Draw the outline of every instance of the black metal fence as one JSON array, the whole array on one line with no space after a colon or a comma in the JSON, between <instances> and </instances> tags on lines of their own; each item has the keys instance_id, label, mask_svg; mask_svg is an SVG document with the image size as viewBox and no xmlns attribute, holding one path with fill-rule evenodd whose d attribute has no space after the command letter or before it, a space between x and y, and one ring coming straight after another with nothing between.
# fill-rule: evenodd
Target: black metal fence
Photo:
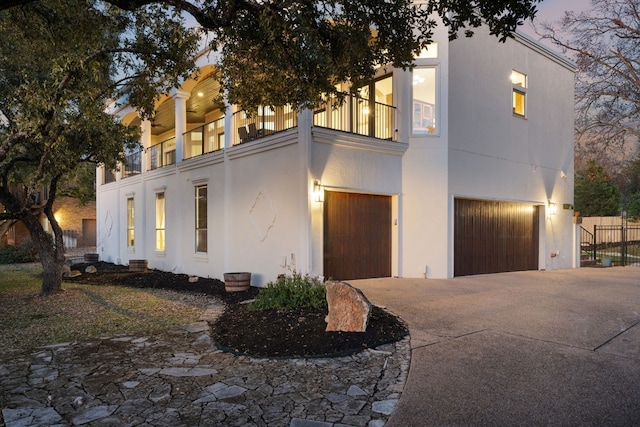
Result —
<instances>
[{"instance_id":1,"label":"black metal fence","mask_svg":"<svg viewBox=\"0 0 640 427\"><path fill-rule=\"evenodd\" d=\"M640 225L634 225L623 224L619 225L594 225L593 232L581 227L581 249L583 254L588 254L592 259L597 260L607 258L617 265L640 265Z\"/></svg>"}]
</instances>

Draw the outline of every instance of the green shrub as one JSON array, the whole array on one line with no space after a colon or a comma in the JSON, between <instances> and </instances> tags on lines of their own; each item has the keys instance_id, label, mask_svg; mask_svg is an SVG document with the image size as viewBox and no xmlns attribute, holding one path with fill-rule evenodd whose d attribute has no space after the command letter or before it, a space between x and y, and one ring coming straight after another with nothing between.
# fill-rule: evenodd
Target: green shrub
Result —
<instances>
[{"instance_id":1,"label":"green shrub","mask_svg":"<svg viewBox=\"0 0 640 427\"><path fill-rule=\"evenodd\" d=\"M36 253L32 242L30 239L26 239L18 245L6 245L0 248L0 264L26 263L36 261Z\"/></svg>"},{"instance_id":2,"label":"green shrub","mask_svg":"<svg viewBox=\"0 0 640 427\"><path fill-rule=\"evenodd\" d=\"M249 309L255 311L273 309L314 308L323 308L327 306L326 299L326 288L319 278L306 275L302 276L299 272L293 271L291 275L280 276L276 282L269 282L266 288L261 289L254 302L250 304Z\"/></svg>"}]
</instances>

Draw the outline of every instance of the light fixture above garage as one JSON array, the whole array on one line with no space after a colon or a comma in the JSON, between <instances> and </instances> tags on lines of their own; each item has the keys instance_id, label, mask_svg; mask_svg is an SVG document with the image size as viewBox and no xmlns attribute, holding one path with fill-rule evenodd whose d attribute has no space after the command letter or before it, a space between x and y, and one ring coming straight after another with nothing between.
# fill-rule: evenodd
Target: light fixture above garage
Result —
<instances>
[{"instance_id":1,"label":"light fixture above garage","mask_svg":"<svg viewBox=\"0 0 640 427\"><path fill-rule=\"evenodd\" d=\"M324 202L324 190L319 181L314 179L313 184L313 191L312 195L315 202Z\"/></svg>"},{"instance_id":2,"label":"light fixture above garage","mask_svg":"<svg viewBox=\"0 0 640 427\"><path fill-rule=\"evenodd\" d=\"M551 215L555 215L557 212L557 204L553 202L550 200L548 200L548 214Z\"/></svg>"}]
</instances>

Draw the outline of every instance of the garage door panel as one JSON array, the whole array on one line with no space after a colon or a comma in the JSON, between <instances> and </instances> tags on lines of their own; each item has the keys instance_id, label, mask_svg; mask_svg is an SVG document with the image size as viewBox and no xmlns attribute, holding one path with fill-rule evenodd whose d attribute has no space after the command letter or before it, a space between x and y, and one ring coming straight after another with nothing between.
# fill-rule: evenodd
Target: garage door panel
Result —
<instances>
[{"instance_id":1,"label":"garage door panel","mask_svg":"<svg viewBox=\"0 0 640 427\"><path fill-rule=\"evenodd\" d=\"M538 210L535 206L517 203L456 199L455 203L454 248L454 275L458 276L512 271L533 270L538 269L538 239L539 233Z\"/></svg>"},{"instance_id":2,"label":"garage door panel","mask_svg":"<svg viewBox=\"0 0 640 427\"><path fill-rule=\"evenodd\" d=\"M387 277L391 276L391 198L387 196L337 192L326 192L324 210L324 276L339 280L346 280L362 278Z\"/></svg>"}]
</instances>

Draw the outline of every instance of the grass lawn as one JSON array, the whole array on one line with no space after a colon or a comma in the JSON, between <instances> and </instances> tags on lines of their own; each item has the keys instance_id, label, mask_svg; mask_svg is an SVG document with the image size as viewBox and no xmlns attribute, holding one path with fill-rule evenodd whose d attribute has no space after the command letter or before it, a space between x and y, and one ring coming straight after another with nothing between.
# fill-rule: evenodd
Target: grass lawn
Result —
<instances>
[{"instance_id":1,"label":"grass lawn","mask_svg":"<svg viewBox=\"0 0 640 427\"><path fill-rule=\"evenodd\" d=\"M42 268L40 264L12 264L0 266L0 350L7 351L15 350L24 351L40 346L72 341L80 341L98 337L122 335L142 336L181 325L198 321L205 308L214 301L206 295L158 289L140 289L121 286L89 285L65 282L62 293L46 297L39 297L42 277Z\"/></svg>"}]
</instances>

